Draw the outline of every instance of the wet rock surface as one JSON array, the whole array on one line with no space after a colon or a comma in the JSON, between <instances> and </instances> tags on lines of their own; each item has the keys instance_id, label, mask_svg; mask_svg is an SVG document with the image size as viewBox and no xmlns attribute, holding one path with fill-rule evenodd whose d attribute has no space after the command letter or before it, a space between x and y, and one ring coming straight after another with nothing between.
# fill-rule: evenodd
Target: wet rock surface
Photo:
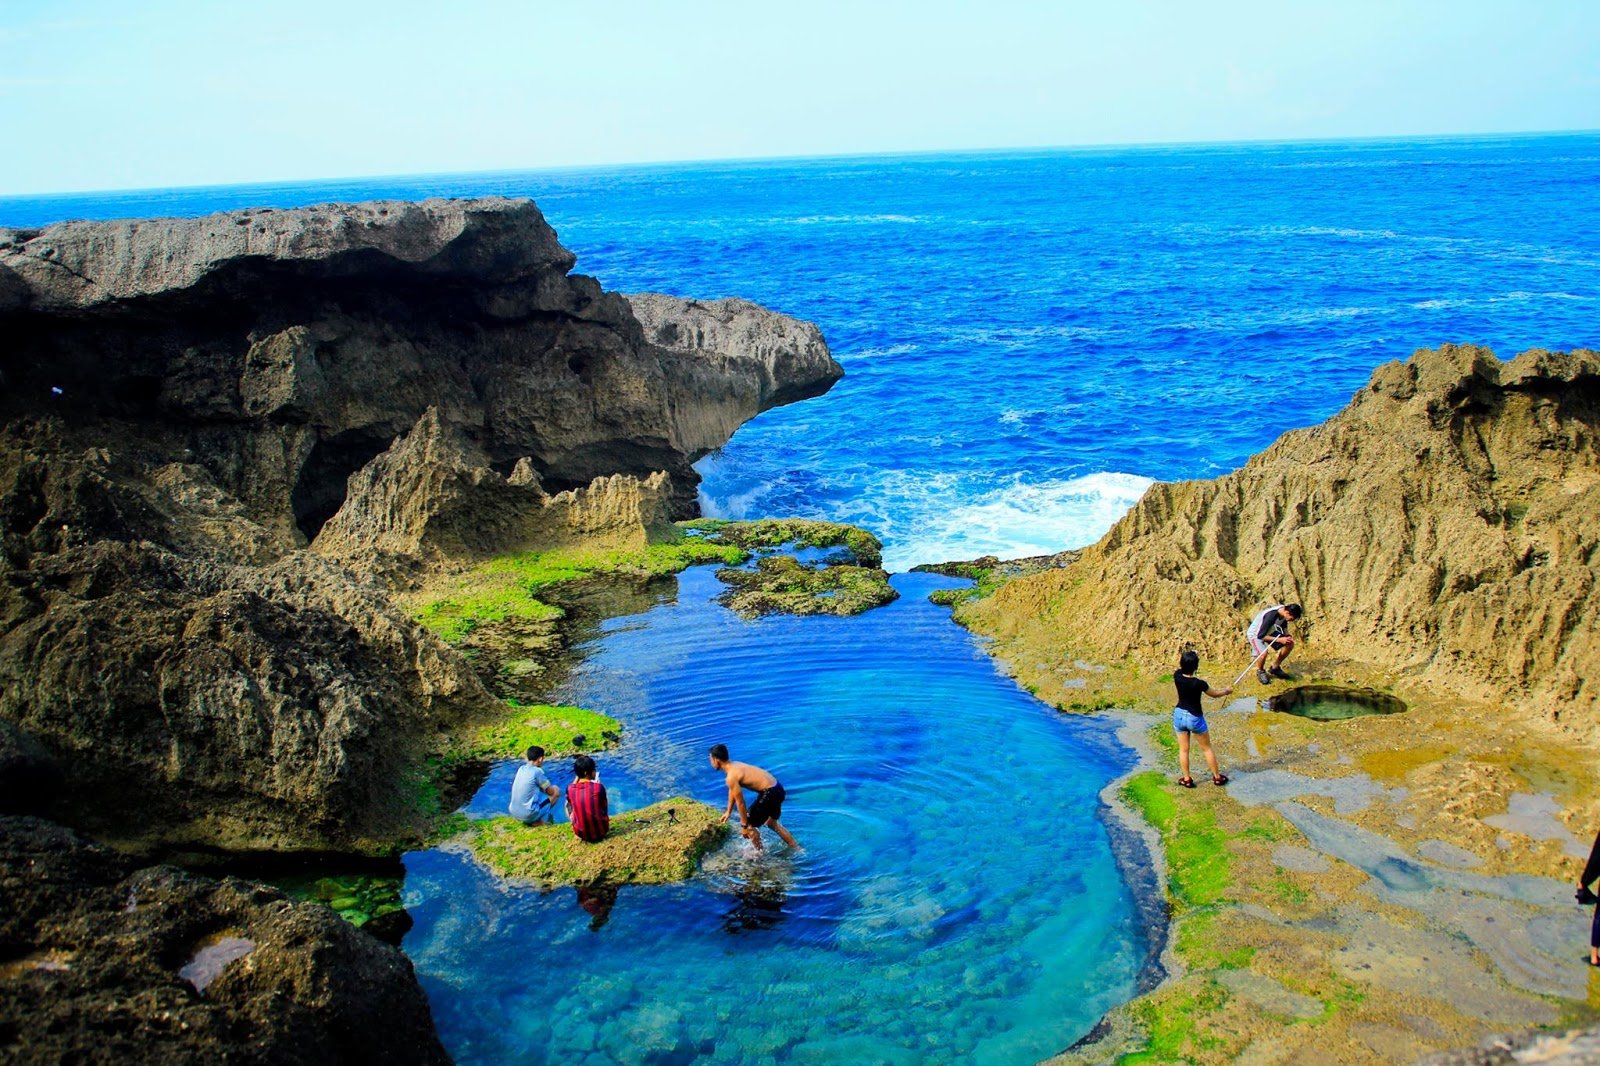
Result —
<instances>
[{"instance_id":1,"label":"wet rock surface","mask_svg":"<svg viewBox=\"0 0 1600 1066\"><path fill-rule=\"evenodd\" d=\"M20 1064L71 1062L256 1063L448 1063L409 961L396 949L352 927L324 906L293 902L275 890L237 879L211 880L166 867L140 867L61 828L33 818L1 817L0 821L0 1060Z\"/></svg>"}]
</instances>

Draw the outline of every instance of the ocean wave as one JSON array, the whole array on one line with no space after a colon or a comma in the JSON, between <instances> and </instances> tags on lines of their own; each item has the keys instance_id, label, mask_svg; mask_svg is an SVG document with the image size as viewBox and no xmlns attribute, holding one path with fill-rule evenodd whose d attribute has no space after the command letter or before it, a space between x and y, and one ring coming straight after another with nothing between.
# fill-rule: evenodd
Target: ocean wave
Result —
<instances>
[{"instance_id":1,"label":"ocean wave","mask_svg":"<svg viewBox=\"0 0 1600 1066\"><path fill-rule=\"evenodd\" d=\"M1009 558L1048 554L1094 543L1154 484L1151 478L1126 473L1101 472L1075 478L1031 483L1020 477L999 485L969 477L945 478L942 486L929 486L914 516L907 514L883 532L886 568L898 571L917 564L994 555ZM900 495L896 487L886 485L883 490L890 496Z\"/></svg>"}]
</instances>

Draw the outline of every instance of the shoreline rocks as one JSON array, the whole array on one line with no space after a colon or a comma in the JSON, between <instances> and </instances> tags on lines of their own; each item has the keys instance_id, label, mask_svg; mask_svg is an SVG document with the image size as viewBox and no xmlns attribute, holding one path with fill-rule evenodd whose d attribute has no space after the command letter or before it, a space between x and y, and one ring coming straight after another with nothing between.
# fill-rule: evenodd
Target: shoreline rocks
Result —
<instances>
[{"instance_id":1,"label":"shoreline rocks","mask_svg":"<svg viewBox=\"0 0 1600 1066\"><path fill-rule=\"evenodd\" d=\"M438 1064L449 1063L410 963L399 950L353 928L325 906L293 902L275 889L231 878L212 880L167 867L134 868L131 862L42 819L0 817L0 979L0 1058L19 1064L77 1061L130 1061L174 1063L384 1062Z\"/></svg>"},{"instance_id":2,"label":"shoreline rocks","mask_svg":"<svg viewBox=\"0 0 1600 1066\"><path fill-rule=\"evenodd\" d=\"M238 211L197 218L74 223L0 232L0 327L8 338L0 391L0 710L28 767L54 766L64 780L54 816L144 846L207 845L238 849L380 850L421 833L433 816L420 766L457 724L485 716L495 701L461 656L395 608L389 597L434 570L515 551L579 545L641 546L671 519L695 514L696 461L757 411L825 391L842 374L815 327L743 302L640 297L654 342L628 300L581 276L532 201L491 198ZM115 783L119 804L89 801Z\"/></svg>"},{"instance_id":3,"label":"shoreline rocks","mask_svg":"<svg viewBox=\"0 0 1600 1066\"><path fill-rule=\"evenodd\" d=\"M1593 745L1600 737L1592 712L1600 696L1581 680L1585 665L1600 661L1600 597L1596 597L1600 512L1600 353L1529 351L1506 363L1480 347L1448 346L1380 367L1345 409L1319 426L1290 432L1235 473L1214 480L1156 484L1100 541L1051 568L1007 581L991 596L958 606L958 620L1009 648L1050 647L1102 662L1130 661L1153 680L1170 669L1179 649L1193 645L1207 661L1240 658L1245 620L1262 605L1297 600L1308 614L1297 659L1360 664L1417 692L1450 692L1470 700L1509 704ZM1054 695L1058 685L1020 664L1018 678Z\"/></svg>"}]
</instances>

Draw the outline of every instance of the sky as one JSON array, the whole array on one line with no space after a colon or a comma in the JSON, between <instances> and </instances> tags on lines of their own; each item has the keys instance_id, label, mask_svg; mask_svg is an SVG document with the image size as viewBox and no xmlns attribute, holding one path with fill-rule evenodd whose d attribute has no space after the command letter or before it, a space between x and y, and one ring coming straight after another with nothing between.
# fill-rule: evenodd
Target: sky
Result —
<instances>
[{"instance_id":1,"label":"sky","mask_svg":"<svg viewBox=\"0 0 1600 1066\"><path fill-rule=\"evenodd\" d=\"M448 3L401 0L0 0L0 195L667 161L1085 145L1550 131L1600 128L1600 4L1597 0L1254 2L1026 2L1022 0L768 3L701 0L452 0Z\"/></svg>"}]
</instances>

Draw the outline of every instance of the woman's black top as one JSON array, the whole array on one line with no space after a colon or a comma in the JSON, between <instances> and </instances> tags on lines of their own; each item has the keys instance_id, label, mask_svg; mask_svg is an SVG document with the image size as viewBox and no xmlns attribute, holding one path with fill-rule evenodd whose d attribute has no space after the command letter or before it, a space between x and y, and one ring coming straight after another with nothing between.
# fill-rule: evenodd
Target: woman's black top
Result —
<instances>
[{"instance_id":1,"label":"woman's black top","mask_svg":"<svg viewBox=\"0 0 1600 1066\"><path fill-rule=\"evenodd\" d=\"M1204 714L1200 697L1209 689L1207 682L1194 676L1175 672L1174 679L1177 690L1177 706L1197 716Z\"/></svg>"}]
</instances>

